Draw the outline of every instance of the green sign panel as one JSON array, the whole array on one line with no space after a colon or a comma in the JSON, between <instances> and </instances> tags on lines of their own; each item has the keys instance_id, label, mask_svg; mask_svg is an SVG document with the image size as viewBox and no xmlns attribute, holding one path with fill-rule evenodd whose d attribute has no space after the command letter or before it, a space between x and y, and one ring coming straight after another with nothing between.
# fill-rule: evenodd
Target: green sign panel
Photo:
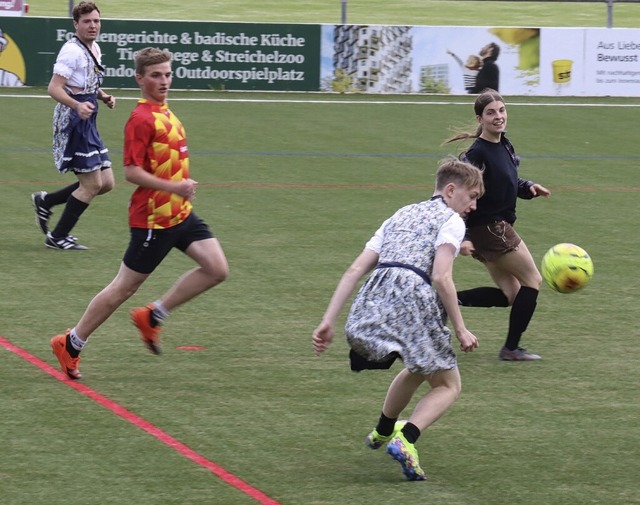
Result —
<instances>
[{"instance_id":1,"label":"green sign panel","mask_svg":"<svg viewBox=\"0 0 640 505\"><path fill-rule=\"evenodd\" d=\"M173 53L174 89L208 89L286 91L317 91L320 87L320 49L321 25L309 25L197 22L146 21L111 20L103 18L101 34L97 40L103 53L102 63L106 66L105 87L134 87L134 54L140 49L151 46L167 49ZM0 69L14 73L25 85L40 86L48 84L59 48L75 33L71 19L57 18L0 18L0 27L8 44L0 55Z\"/></svg>"}]
</instances>

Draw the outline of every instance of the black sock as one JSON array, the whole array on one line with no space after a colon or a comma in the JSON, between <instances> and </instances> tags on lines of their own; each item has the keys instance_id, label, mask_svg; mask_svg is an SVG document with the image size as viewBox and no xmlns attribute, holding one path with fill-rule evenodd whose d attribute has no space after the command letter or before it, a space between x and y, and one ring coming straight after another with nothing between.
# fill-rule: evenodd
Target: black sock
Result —
<instances>
[{"instance_id":1,"label":"black sock","mask_svg":"<svg viewBox=\"0 0 640 505\"><path fill-rule=\"evenodd\" d=\"M507 297L504 294L499 288L491 287L480 287L463 291L459 291L457 294L459 304L468 307L506 307L509 305Z\"/></svg>"},{"instance_id":2,"label":"black sock","mask_svg":"<svg viewBox=\"0 0 640 505\"><path fill-rule=\"evenodd\" d=\"M88 208L89 204L79 200L73 196L69 196L68 200L60 220L55 228L51 233L53 237L60 238L68 236L84 211Z\"/></svg>"},{"instance_id":3,"label":"black sock","mask_svg":"<svg viewBox=\"0 0 640 505\"><path fill-rule=\"evenodd\" d=\"M393 432L394 426L397 420L397 418L392 419L387 417L382 413L377 424L376 429L379 435L384 436L390 436Z\"/></svg>"},{"instance_id":4,"label":"black sock","mask_svg":"<svg viewBox=\"0 0 640 505\"><path fill-rule=\"evenodd\" d=\"M77 182L52 193L47 193L43 200L44 206L49 209L54 206L62 204L67 202L72 193L79 187L79 182Z\"/></svg>"},{"instance_id":5,"label":"black sock","mask_svg":"<svg viewBox=\"0 0 640 505\"><path fill-rule=\"evenodd\" d=\"M65 347L67 351L72 358L76 358L80 355L80 351L74 348L71 343L69 334L68 336L67 334L65 342Z\"/></svg>"},{"instance_id":6,"label":"black sock","mask_svg":"<svg viewBox=\"0 0 640 505\"><path fill-rule=\"evenodd\" d=\"M161 320L158 318L157 318L155 312L154 314L154 310L151 310L149 314L150 314L150 326L153 327L159 326L161 324Z\"/></svg>"},{"instance_id":7,"label":"black sock","mask_svg":"<svg viewBox=\"0 0 640 505\"><path fill-rule=\"evenodd\" d=\"M537 299L539 291L533 288L522 286L515 299L510 313L509 322L509 327L507 339L505 345L510 350L514 350L518 347L522 335L526 330L535 310L537 303Z\"/></svg>"},{"instance_id":8,"label":"black sock","mask_svg":"<svg viewBox=\"0 0 640 505\"><path fill-rule=\"evenodd\" d=\"M403 428L402 433L407 441L413 445L417 441L421 434L420 430L413 424L408 421Z\"/></svg>"}]
</instances>

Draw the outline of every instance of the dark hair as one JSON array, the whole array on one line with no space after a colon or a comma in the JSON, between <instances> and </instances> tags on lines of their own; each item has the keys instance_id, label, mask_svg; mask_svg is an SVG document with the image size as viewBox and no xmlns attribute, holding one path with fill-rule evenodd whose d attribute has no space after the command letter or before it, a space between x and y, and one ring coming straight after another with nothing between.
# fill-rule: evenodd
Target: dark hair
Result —
<instances>
[{"instance_id":1,"label":"dark hair","mask_svg":"<svg viewBox=\"0 0 640 505\"><path fill-rule=\"evenodd\" d=\"M153 47L147 47L137 52L135 56L135 68L136 74L144 75L147 67L153 65L163 63L172 60L172 54L167 50L163 50Z\"/></svg>"},{"instance_id":2,"label":"dark hair","mask_svg":"<svg viewBox=\"0 0 640 505\"><path fill-rule=\"evenodd\" d=\"M498 101L504 103L504 100L500 94L496 91L490 88L486 88L478 95L474 103L474 111L477 116L481 116L483 113L486 106L494 101Z\"/></svg>"},{"instance_id":3,"label":"dark hair","mask_svg":"<svg viewBox=\"0 0 640 505\"><path fill-rule=\"evenodd\" d=\"M96 10L100 15L100 10L94 2L83 1L73 8L73 21L78 22L81 16L88 14Z\"/></svg>"},{"instance_id":4,"label":"dark hair","mask_svg":"<svg viewBox=\"0 0 640 505\"><path fill-rule=\"evenodd\" d=\"M474 103L474 111L476 116L482 116L485 108L492 102L497 101L504 103L504 100L498 92L490 88L486 88L478 95ZM482 132L482 127L479 125L474 133L464 132L458 134L444 142L445 144L451 142L470 139L479 137Z\"/></svg>"},{"instance_id":5,"label":"dark hair","mask_svg":"<svg viewBox=\"0 0 640 505\"><path fill-rule=\"evenodd\" d=\"M493 58L495 60L497 59L500 53L500 46L494 42L492 42L488 44L491 48L492 49L491 58Z\"/></svg>"}]
</instances>

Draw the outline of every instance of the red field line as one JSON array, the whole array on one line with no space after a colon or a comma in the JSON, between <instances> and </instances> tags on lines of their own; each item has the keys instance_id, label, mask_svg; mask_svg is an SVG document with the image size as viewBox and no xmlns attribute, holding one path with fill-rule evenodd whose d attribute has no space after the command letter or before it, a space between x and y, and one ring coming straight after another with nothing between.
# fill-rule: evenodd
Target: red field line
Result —
<instances>
[{"instance_id":1,"label":"red field line","mask_svg":"<svg viewBox=\"0 0 640 505\"><path fill-rule=\"evenodd\" d=\"M23 349L13 344L5 338L0 336L0 346L22 358L66 385L74 389L125 420L131 424L141 429L195 463L207 469L228 484L249 496L261 504L266 505L280 505L278 502L213 462L193 450L156 426L128 410L122 406L83 384L69 379L65 374Z\"/></svg>"}]
</instances>

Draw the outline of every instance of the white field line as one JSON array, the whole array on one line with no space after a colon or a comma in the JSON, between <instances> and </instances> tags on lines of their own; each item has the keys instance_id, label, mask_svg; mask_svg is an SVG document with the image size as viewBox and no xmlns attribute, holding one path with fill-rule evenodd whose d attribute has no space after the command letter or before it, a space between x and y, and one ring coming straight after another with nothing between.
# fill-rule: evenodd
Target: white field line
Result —
<instances>
[{"instance_id":1,"label":"white field line","mask_svg":"<svg viewBox=\"0 0 640 505\"><path fill-rule=\"evenodd\" d=\"M176 96L170 98L170 102L210 102L263 103L270 104L274 103L293 104L321 104L334 105L339 104L362 105L416 105L420 106L443 105L458 105L467 106L471 104L473 100L465 101L448 100L436 101L392 100L323 100L302 98L298 99L286 99L282 98L266 99L236 98L197 98ZM605 107L640 108L640 103L632 104L610 103L563 103L559 102L549 103L520 101L516 102L506 101L509 106L589 107ZM52 100L48 95L0 94L0 98L7 98L28 99L35 98ZM134 97L120 96L116 94L117 100L139 100L138 96Z\"/></svg>"}]
</instances>

